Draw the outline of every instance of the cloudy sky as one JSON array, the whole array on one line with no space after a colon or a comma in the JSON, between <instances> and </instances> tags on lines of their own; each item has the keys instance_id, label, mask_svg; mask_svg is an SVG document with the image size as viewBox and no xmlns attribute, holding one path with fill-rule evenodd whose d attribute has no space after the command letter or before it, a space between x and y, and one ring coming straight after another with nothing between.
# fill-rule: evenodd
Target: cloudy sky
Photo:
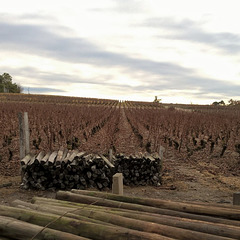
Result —
<instances>
[{"instance_id":1,"label":"cloudy sky","mask_svg":"<svg viewBox=\"0 0 240 240\"><path fill-rule=\"evenodd\" d=\"M105 98L124 100L153 101L156 95L164 102L168 102L208 104L216 100L240 99L240 27L239 0L203 0L199 1L187 0L170 0L166 1L158 0L103 0L99 1L93 0L84 1L80 0L57 1L53 0L34 1L30 0L10 0L6 1L0 0L1 4L0 13L0 74L7 72L13 77L13 81L24 87L24 92L70 96Z\"/></svg>"}]
</instances>

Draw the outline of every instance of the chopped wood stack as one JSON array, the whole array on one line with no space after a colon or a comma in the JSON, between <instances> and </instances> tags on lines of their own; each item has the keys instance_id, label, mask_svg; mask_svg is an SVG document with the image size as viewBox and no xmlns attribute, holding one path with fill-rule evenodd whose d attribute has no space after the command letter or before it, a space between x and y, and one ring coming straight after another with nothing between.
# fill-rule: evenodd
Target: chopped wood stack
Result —
<instances>
[{"instance_id":1,"label":"chopped wood stack","mask_svg":"<svg viewBox=\"0 0 240 240\"><path fill-rule=\"evenodd\" d=\"M37 155L33 155L29 154L21 160L23 181L22 185L25 190L31 188L43 190L48 189L59 189L63 190L70 189L85 189L93 187L102 190L108 190L112 185L112 177L116 172L123 173L124 180L124 184L129 185L152 185L159 186L161 183L161 177L160 173L161 167L161 162L158 154L151 155L147 154L140 154L133 156L127 156L120 154L115 157L113 155L113 165L104 155L90 154L76 150L70 151L59 149L61 150L47 153L41 152Z\"/></svg>"},{"instance_id":2,"label":"chopped wood stack","mask_svg":"<svg viewBox=\"0 0 240 240\"><path fill-rule=\"evenodd\" d=\"M161 172L162 162L158 154L152 154L154 155L146 154L148 153L144 154L139 153L138 155L134 155L126 156L122 154L118 154L115 159L114 163L116 167L116 171L122 173L123 173L123 181L125 185L132 185L136 186L141 185L149 185L160 186L161 184Z\"/></svg>"},{"instance_id":3,"label":"chopped wood stack","mask_svg":"<svg viewBox=\"0 0 240 240\"><path fill-rule=\"evenodd\" d=\"M93 154L87 154L83 152L73 151L64 151L62 148L61 150L45 154L41 152L36 156L27 155L24 159L21 160L23 180L22 184L24 189L34 188L43 190L51 188L52 189L84 189L94 187L102 190L106 190L110 188L112 183L112 178L114 167L104 156Z\"/></svg>"},{"instance_id":4,"label":"chopped wood stack","mask_svg":"<svg viewBox=\"0 0 240 240\"><path fill-rule=\"evenodd\" d=\"M16 200L9 206L0 206L0 239L73 239L113 240L111 239L132 240L140 239L143 240L168 240L172 239L193 240L221 240L240 239L240 208L225 205L217 204L215 206L208 204L165 201L157 199L142 198L122 196L101 192L86 191L80 190L72 190L72 192L59 191L56 196L57 199L51 199L34 197L31 203Z\"/></svg>"}]
</instances>

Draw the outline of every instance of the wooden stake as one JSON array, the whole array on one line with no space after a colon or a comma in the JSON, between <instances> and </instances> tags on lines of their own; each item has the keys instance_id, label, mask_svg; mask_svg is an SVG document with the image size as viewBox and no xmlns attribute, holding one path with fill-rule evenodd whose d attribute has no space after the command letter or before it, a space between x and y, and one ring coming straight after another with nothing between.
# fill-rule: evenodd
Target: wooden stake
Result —
<instances>
[{"instance_id":1,"label":"wooden stake","mask_svg":"<svg viewBox=\"0 0 240 240\"><path fill-rule=\"evenodd\" d=\"M112 192L114 194L123 195L123 177L122 173L116 173L113 177Z\"/></svg>"},{"instance_id":2,"label":"wooden stake","mask_svg":"<svg viewBox=\"0 0 240 240\"><path fill-rule=\"evenodd\" d=\"M20 160L24 158L25 156L25 148L24 133L24 124L23 117L22 113L18 113L19 124L20 140Z\"/></svg>"},{"instance_id":3,"label":"wooden stake","mask_svg":"<svg viewBox=\"0 0 240 240\"><path fill-rule=\"evenodd\" d=\"M113 157L112 149L109 149L109 160L112 164L112 155Z\"/></svg>"},{"instance_id":4,"label":"wooden stake","mask_svg":"<svg viewBox=\"0 0 240 240\"><path fill-rule=\"evenodd\" d=\"M165 152L165 148L162 146L160 146L159 153L160 159L163 160L163 153Z\"/></svg>"},{"instance_id":5,"label":"wooden stake","mask_svg":"<svg viewBox=\"0 0 240 240\"><path fill-rule=\"evenodd\" d=\"M24 158L26 155L30 153L30 149L29 134L29 128L28 117L28 113L26 112L23 113L25 114L19 113L18 114L19 123L20 141L20 160Z\"/></svg>"},{"instance_id":6,"label":"wooden stake","mask_svg":"<svg viewBox=\"0 0 240 240\"><path fill-rule=\"evenodd\" d=\"M26 112L24 112L24 129L25 145L25 154L26 156L29 152L30 154L30 147L29 132L29 126L28 117L28 113Z\"/></svg>"}]
</instances>

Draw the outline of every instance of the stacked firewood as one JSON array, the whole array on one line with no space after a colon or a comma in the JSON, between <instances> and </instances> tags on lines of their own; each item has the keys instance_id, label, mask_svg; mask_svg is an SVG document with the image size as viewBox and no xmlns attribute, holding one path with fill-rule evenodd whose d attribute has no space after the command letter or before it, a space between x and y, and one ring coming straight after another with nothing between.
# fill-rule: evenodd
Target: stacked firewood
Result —
<instances>
[{"instance_id":1,"label":"stacked firewood","mask_svg":"<svg viewBox=\"0 0 240 240\"><path fill-rule=\"evenodd\" d=\"M24 189L32 188L44 190L47 189L84 189L92 187L102 190L106 190L110 188L112 183L112 177L114 169L114 165L109 162L103 155L87 154L83 152L73 151L66 151L61 149L61 150L45 154L41 152L36 156L30 154L21 160L23 181L22 185Z\"/></svg>"},{"instance_id":2,"label":"stacked firewood","mask_svg":"<svg viewBox=\"0 0 240 240\"><path fill-rule=\"evenodd\" d=\"M146 154L148 153L144 154L138 153L140 154L134 155L126 156L122 154L118 154L114 162L115 166L116 166L117 172L123 173L123 180L125 185L132 185L136 186L141 185L152 185L157 186L161 185L161 172L162 162L158 154L152 154L154 155Z\"/></svg>"},{"instance_id":3,"label":"stacked firewood","mask_svg":"<svg viewBox=\"0 0 240 240\"><path fill-rule=\"evenodd\" d=\"M23 181L21 186L25 189L33 188L42 190L49 189L79 189L96 188L100 190L108 190L112 184L112 177L116 172L123 173L124 180L124 184L129 185L150 185L159 186L161 183L161 177L160 173L161 167L161 161L158 154L153 155L145 154L140 154L133 156L126 156L122 154L118 154L116 157L112 157L112 164L104 155L92 154L88 154L77 150L71 151L60 149L61 150L47 153L41 152L37 155L33 155L29 154L21 160Z\"/></svg>"},{"instance_id":4,"label":"stacked firewood","mask_svg":"<svg viewBox=\"0 0 240 240\"><path fill-rule=\"evenodd\" d=\"M102 192L97 192L82 190L73 190L70 192L59 191L56 195L56 199L34 197L31 203L18 200L11 202L11 206L6 206L0 205L0 239L16 239L20 240L33 239L85 240L89 239L96 240L110 240L114 239L129 240L168 240L172 239L187 240L222 240L239 239L240 233L240 209L231 205L209 204L166 201L159 199L123 196Z\"/></svg>"}]
</instances>

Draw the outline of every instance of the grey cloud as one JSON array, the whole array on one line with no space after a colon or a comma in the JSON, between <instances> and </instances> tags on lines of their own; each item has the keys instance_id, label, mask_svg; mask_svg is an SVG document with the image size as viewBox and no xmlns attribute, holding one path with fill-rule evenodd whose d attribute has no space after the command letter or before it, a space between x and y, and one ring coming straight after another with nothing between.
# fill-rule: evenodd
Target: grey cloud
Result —
<instances>
[{"instance_id":1,"label":"grey cloud","mask_svg":"<svg viewBox=\"0 0 240 240\"><path fill-rule=\"evenodd\" d=\"M184 75L191 72L193 70L184 68L176 64L165 62L158 62L145 59L135 59L119 53L114 53L101 49L85 39L65 37L58 35L50 31L44 26L21 24L13 24L2 22L0 25L0 46L3 48L7 48L18 51L45 56L59 60L78 63L86 63L96 65L99 67L120 67L138 71L148 72L153 74L170 75Z\"/></svg>"},{"instance_id":2,"label":"grey cloud","mask_svg":"<svg viewBox=\"0 0 240 240\"><path fill-rule=\"evenodd\" d=\"M19 76L26 79L36 80L35 83L36 89L38 85L40 87L43 85L59 85L61 86L73 84L82 84L103 85L107 87L124 88L129 88L129 85L125 85L118 83L112 83L111 81L115 77L108 74L101 74L99 77L95 78L84 78L80 76L78 76L74 73L68 74L64 74L48 72L40 70L36 68L29 67L19 68L14 68L6 66L2 66L6 73L7 71L13 78L15 82L17 80L15 79ZM25 84L24 88L28 88L29 87ZM31 84L33 83L32 81Z\"/></svg>"},{"instance_id":3,"label":"grey cloud","mask_svg":"<svg viewBox=\"0 0 240 240\"><path fill-rule=\"evenodd\" d=\"M40 85L45 85L54 84L52 85L62 84L60 85L69 84L81 83L88 84L106 84L110 77L109 75L103 76L98 79L93 79L85 78L85 79L75 75L74 73L70 74L66 74L54 73L40 70L36 68L30 67L18 68L14 68L7 66L2 66L2 68L6 71L4 72L9 72L14 79L16 75L17 76L21 76L23 78L30 79L28 78L33 79L38 81L37 85L42 86Z\"/></svg>"},{"instance_id":4,"label":"grey cloud","mask_svg":"<svg viewBox=\"0 0 240 240\"><path fill-rule=\"evenodd\" d=\"M127 92L134 92L143 93L156 91L163 92L168 92L172 90L178 90L183 96L187 96L194 95L194 97L203 98L209 97L209 94L217 94L223 96L220 98L231 98L234 96L238 96L240 91L240 85L235 85L231 84L226 81L218 81L214 79L201 78L196 76L188 77L176 76L162 79L161 77L153 76L148 74L142 75L143 79L147 79L144 83L138 86L132 87L126 84L116 83L112 83L110 80L114 79L114 76L108 75L101 75L96 79L89 78L84 80L81 76L77 76L73 73L69 74L61 74L48 72L44 72L34 68L20 68L18 69L5 67L6 72L10 72L15 82L15 75L18 76L35 79L37 82L34 88L30 88L31 93L63 92L65 91L49 88L43 88L40 86L47 85L55 85L64 86L64 84L91 84L96 86L94 87L105 86L107 92L113 90L119 92L123 95ZM189 89L193 91L198 90L198 93L188 93ZM24 87L26 92L28 88L26 83ZM128 74L134 78L134 75Z\"/></svg>"},{"instance_id":5,"label":"grey cloud","mask_svg":"<svg viewBox=\"0 0 240 240\"><path fill-rule=\"evenodd\" d=\"M183 77L179 76L175 76L175 78L165 78L164 80L160 78L158 79L149 79L148 84L147 86L139 86L135 88L143 91L147 91L151 90L152 91L177 90L182 91L183 95L186 90L191 91L191 89L194 93L196 91L198 92L193 94L200 97L205 95L207 93L214 94L218 94L227 97L238 96L240 91L240 85L230 83L227 81L221 81L214 79L207 78L203 78L199 76L191 76Z\"/></svg>"},{"instance_id":6,"label":"grey cloud","mask_svg":"<svg viewBox=\"0 0 240 240\"><path fill-rule=\"evenodd\" d=\"M66 92L66 91L53 88L49 88L35 87L31 87L23 86L24 90L24 93L36 93L40 94L49 93L61 93Z\"/></svg>"},{"instance_id":7,"label":"grey cloud","mask_svg":"<svg viewBox=\"0 0 240 240\"><path fill-rule=\"evenodd\" d=\"M161 37L172 39L182 40L205 44L210 45L223 51L232 54L238 54L240 51L240 35L235 34L228 32L222 32L216 33L208 32L203 29L203 24L199 23L186 19L180 20L182 21L177 21L171 18L153 18L145 21L141 26L159 28L159 30L164 29L170 31L169 33L162 33L158 36Z\"/></svg>"},{"instance_id":8,"label":"grey cloud","mask_svg":"<svg viewBox=\"0 0 240 240\"><path fill-rule=\"evenodd\" d=\"M210 91L224 95L232 96L240 92L240 86L230 84L226 81L224 82L206 78L202 78L192 69L184 68L179 65L166 62L158 62L146 59L140 59L132 58L126 55L107 51L82 38L64 37L50 30L54 26L48 26L20 24L13 24L5 22L0 22L0 48L12 51L17 51L26 53L39 55L65 62L86 63L94 65L98 67L104 67L108 69L107 72L111 72L111 67L118 68L134 78L134 73L143 73L141 79L146 83L133 89L141 91L147 91L151 90L158 91L172 89L178 89L182 90L187 89L199 90L202 94ZM74 76L74 73L65 74L49 73L30 68L23 68L21 69L11 69L18 75L29 77L39 80L39 84L58 83L81 83L100 84L110 88L113 87L124 91L132 89L129 85L115 84L110 83L111 75L108 74L99 76L99 79L82 79L81 76ZM176 28L176 34L181 25L184 30L188 28L191 32L195 31L195 23L187 20L176 25L173 21L168 23L172 30ZM222 34L221 38L233 40L235 36L231 36ZM207 41L202 36L202 41ZM162 22L160 25L167 25Z\"/></svg>"}]
</instances>

